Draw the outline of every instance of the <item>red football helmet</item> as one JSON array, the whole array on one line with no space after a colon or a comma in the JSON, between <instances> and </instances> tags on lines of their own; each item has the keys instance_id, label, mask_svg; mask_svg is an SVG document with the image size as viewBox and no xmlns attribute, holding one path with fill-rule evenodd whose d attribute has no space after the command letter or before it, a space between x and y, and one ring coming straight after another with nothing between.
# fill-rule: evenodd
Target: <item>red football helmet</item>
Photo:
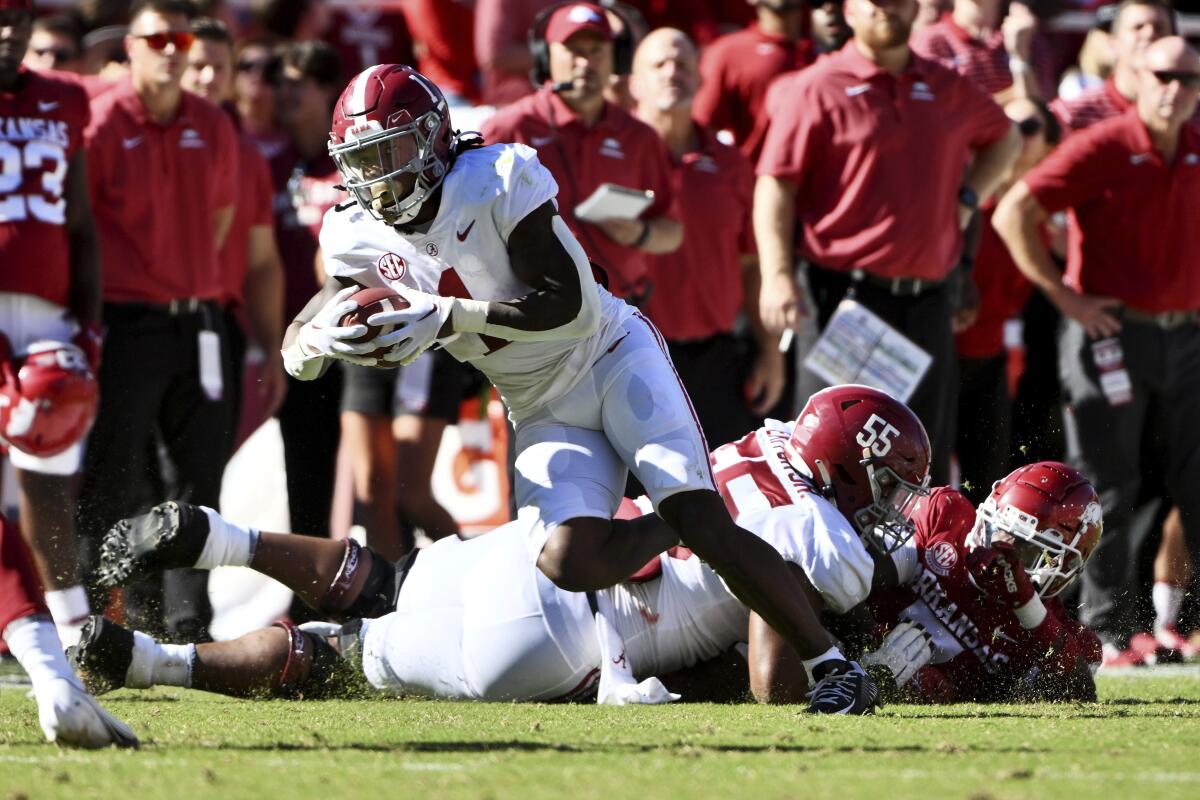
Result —
<instances>
[{"instance_id":1,"label":"red football helmet","mask_svg":"<svg viewBox=\"0 0 1200 800\"><path fill-rule=\"evenodd\" d=\"M98 403L98 384L81 349L72 344L49 341L34 342L24 356L14 360L5 340L0 349L0 381L0 439L28 455L43 457L56 455L83 438L95 419Z\"/></svg>"},{"instance_id":2,"label":"red football helmet","mask_svg":"<svg viewBox=\"0 0 1200 800\"><path fill-rule=\"evenodd\" d=\"M840 385L813 394L797 419L790 443L801 463L795 465L808 475L868 541L888 553L903 545L914 533L908 517L918 497L926 495L931 451L928 435L919 419L905 404L876 389L859 385Z\"/></svg>"},{"instance_id":3,"label":"red football helmet","mask_svg":"<svg viewBox=\"0 0 1200 800\"><path fill-rule=\"evenodd\" d=\"M329 151L349 190L361 207L374 217L392 225L408 223L416 216L425 200L440 184L450 169L454 140L447 103L442 93L432 81L407 65L385 64L368 68L352 79L338 100L333 115Z\"/></svg>"},{"instance_id":4,"label":"red football helmet","mask_svg":"<svg viewBox=\"0 0 1200 800\"><path fill-rule=\"evenodd\" d=\"M993 540L1010 541L1015 545L1024 566L1041 597L1053 597L1069 585L1079 574L1100 540L1103 528L1101 501L1095 488L1081 472L1063 463L1046 461L1020 467L995 484L990 495L978 508L975 526L967 540L968 547L989 546Z\"/></svg>"}]
</instances>

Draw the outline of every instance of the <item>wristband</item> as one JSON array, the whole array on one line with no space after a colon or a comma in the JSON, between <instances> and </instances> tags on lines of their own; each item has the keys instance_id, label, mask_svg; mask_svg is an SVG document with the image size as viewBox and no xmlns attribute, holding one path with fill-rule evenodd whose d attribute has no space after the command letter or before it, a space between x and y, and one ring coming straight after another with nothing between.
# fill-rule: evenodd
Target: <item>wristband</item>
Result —
<instances>
[{"instance_id":1,"label":"wristband","mask_svg":"<svg viewBox=\"0 0 1200 800\"><path fill-rule=\"evenodd\" d=\"M1024 630L1031 630L1038 627L1045 619L1047 615L1047 611L1040 597L1036 594L1025 604L1012 610Z\"/></svg>"},{"instance_id":2,"label":"wristband","mask_svg":"<svg viewBox=\"0 0 1200 800\"><path fill-rule=\"evenodd\" d=\"M488 302L484 301L454 298L451 302L452 304L450 318L452 331L483 334L487 326Z\"/></svg>"},{"instance_id":3,"label":"wristband","mask_svg":"<svg viewBox=\"0 0 1200 800\"><path fill-rule=\"evenodd\" d=\"M1030 67L1029 63L1019 56L1009 56L1008 60L1008 64L1010 72L1014 76L1026 74L1030 71Z\"/></svg>"},{"instance_id":4,"label":"wristband","mask_svg":"<svg viewBox=\"0 0 1200 800\"><path fill-rule=\"evenodd\" d=\"M642 220L643 228L639 236L631 246L633 249L642 249L649 239L652 233L650 221Z\"/></svg>"},{"instance_id":5,"label":"wristband","mask_svg":"<svg viewBox=\"0 0 1200 800\"><path fill-rule=\"evenodd\" d=\"M305 352L298 341L281 351L285 372L294 378L305 381L312 380L319 377L324 365L324 355L310 355Z\"/></svg>"}]
</instances>

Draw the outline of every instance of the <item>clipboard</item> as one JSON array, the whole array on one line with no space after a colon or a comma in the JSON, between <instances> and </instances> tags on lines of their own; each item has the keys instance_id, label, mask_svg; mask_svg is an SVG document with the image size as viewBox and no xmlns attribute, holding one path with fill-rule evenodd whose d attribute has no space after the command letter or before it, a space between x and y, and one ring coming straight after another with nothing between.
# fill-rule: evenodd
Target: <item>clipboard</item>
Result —
<instances>
[{"instance_id":1,"label":"clipboard","mask_svg":"<svg viewBox=\"0 0 1200 800\"><path fill-rule=\"evenodd\" d=\"M594 223L613 218L630 220L637 219L652 203L655 196L653 191L634 189L611 183L603 183L587 198L575 207L574 214L577 219Z\"/></svg>"}]
</instances>

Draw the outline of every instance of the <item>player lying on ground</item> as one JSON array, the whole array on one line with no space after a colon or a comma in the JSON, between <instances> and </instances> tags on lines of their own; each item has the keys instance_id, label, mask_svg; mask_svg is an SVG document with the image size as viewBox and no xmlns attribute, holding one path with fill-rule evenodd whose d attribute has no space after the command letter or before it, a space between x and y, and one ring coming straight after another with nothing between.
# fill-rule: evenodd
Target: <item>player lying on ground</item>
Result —
<instances>
[{"instance_id":1,"label":"player lying on ground","mask_svg":"<svg viewBox=\"0 0 1200 800\"><path fill-rule=\"evenodd\" d=\"M622 580L678 537L714 567L734 593L778 630L812 668L828 660L827 668L844 669L847 662L807 604L778 553L733 523L717 495L708 462L708 448L658 332L637 310L598 285L586 254L556 210L557 184L530 148L517 144L490 144L454 133L445 99L434 83L407 66L373 66L352 79L335 106L329 149L354 200L326 213L320 239L327 284L290 325L282 349L288 373L301 380L317 378L334 358L378 368L407 363L435 344L484 373L504 398L514 429L516 507L537 509L542 524L527 526L529 558L559 587L572 591L596 590ZM670 528L665 542L613 520L631 469ZM360 286L394 289L407 300L407 308L370 315L368 325L343 323L359 306L351 297ZM863 712L874 689L863 673L848 673L845 706ZM633 226L639 245L666 236L648 222Z\"/></svg>"},{"instance_id":2,"label":"player lying on ground","mask_svg":"<svg viewBox=\"0 0 1200 800\"><path fill-rule=\"evenodd\" d=\"M1094 487L1081 473L1060 462L1041 462L1019 468L995 484L991 495L975 510L961 493L944 487L918 502L913 516L916 532L911 569L901 575L901 588L873 592L869 605L877 620L887 626L882 646L862 658L888 696L923 702L1002 700L1095 700L1092 672L1101 661L1101 644L1095 634L1068 616L1056 596L1079 575L1102 534L1101 502Z\"/></svg>"},{"instance_id":3,"label":"player lying on ground","mask_svg":"<svg viewBox=\"0 0 1200 800\"><path fill-rule=\"evenodd\" d=\"M0 515L0 631L6 644L30 677L38 708L40 724L47 740L66 746L93 748L109 746L137 747L137 737L126 725L105 711L83 687L63 656L62 646L43 599L37 574L16 526Z\"/></svg>"},{"instance_id":4,"label":"player lying on ground","mask_svg":"<svg viewBox=\"0 0 1200 800\"><path fill-rule=\"evenodd\" d=\"M169 503L109 533L101 556L106 580L121 584L149 571L187 564L206 569L225 564L248 566L284 582L312 606L336 618L354 620L345 639L361 653L361 672L376 689L458 699L545 700L579 696L599 682L600 699L654 701L666 698L661 685L645 679L716 658L739 642L749 641L750 685L759 700L801 702L811 685L810 711L846 711L838 696L848 691L836 674L806 671L802 660L760 619L739 602L709 567L682 548L656 558L638 578L592 594L559 590L522 553L521 543L542 520L532 513L475 540L445 540L392 566L355 544L249 531L227 522L211 510ZM894 586L896 567L880 554L880 571L860 539L884 529L901 543L907 536L902 511L921 493L930 449L921 424L904 405L866 387L838 387L818 394L806 408L794 438L791 425L774 423L712 454L720 488L741 522L785 557L801 582L820 585L833 608L848 608L860 602L878 580ZM97 689L170 683L235 694L316 694L356 674L322 637L283 626L256 632L233 642L198 645L186 651L190 672L176 670L180 651L96 617L73 656ZM842 501L855 500L856 530L817 489L787 454L795 440L821 469L842 473ZM827 457L835 448L852 455L846 466ZM885 448L867 440L865 429L891 443ZM663 525L657 517L647 514L634 524Z\"/></svg>"}]
</instances>

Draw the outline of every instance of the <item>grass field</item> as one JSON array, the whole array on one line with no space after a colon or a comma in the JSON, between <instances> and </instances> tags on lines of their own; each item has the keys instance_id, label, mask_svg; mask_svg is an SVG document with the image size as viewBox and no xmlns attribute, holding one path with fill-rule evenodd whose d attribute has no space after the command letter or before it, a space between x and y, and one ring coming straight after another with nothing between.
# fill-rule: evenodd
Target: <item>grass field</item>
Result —
<instances>
[{"instance_id":1,"label":"grass field","mask_svg":"<svg viewBox=\"0 0 1200 800\"><path fill-rule=\"evenodd\" d=\"M43 743L33 703L21 689L0 689L0 799L210 797L297 800L436 798L732 798L1013 798L1058 797L1086 800L1200 798L1200 679L1195 672L1157 671L1150 677L1101 677L1098 704L1014 706L887 707L875 718L813 718L794 708L701 705L619 708L590 706L490 705L394 700L355 702L256 702L229 700L186 690L122 691L104 697L107 706L134 726L144 742L140 752L67 752Z\"/></svg>"}]
</instances>

